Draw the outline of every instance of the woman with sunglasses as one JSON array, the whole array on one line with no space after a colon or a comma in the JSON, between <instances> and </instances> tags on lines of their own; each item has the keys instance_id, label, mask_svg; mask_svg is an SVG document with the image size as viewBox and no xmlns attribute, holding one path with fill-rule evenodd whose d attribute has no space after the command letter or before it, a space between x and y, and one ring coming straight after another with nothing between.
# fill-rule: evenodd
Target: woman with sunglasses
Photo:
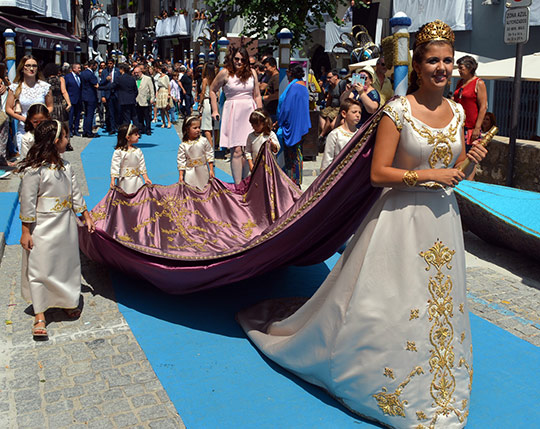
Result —
<instances>
[{"instance_id":1,"label":"woman with sunglasses","mask_svg":"<svg viewBox=\"0 0 540 429\"><path fill-rule=\"evenodd\" d=\"M243 169L244 163L243 152L248 136L252 131L249 119L252 112L257 108L262 108L262 102L256 70L250 69L249 56L245 47L230 47L225 59L224 67L217 75L210 88L210 96L212 111L212 116L215 120L219 120L218 100L218 93L222 87L227 101L223 105L220 133L220 146L231 149L231 171L235 183L239 183L243 177ZM250 170L246 169L246 176Z\"/></svg>"},{"instance_id":2,"label":"woman with sunglasses","mask_svg":"<svg viewBox=\"0 0 540 429\"><path fill-rule=\"evenodd\" d=\"M19 121L17 131L17 151L20 152L25 125L27 111L32 104L41 103L45 104L51 113L53 109L53 98L50 89L50 84L44 81L36 59L33 56L29 55L23 57L19 63L16 71L16 75L13 82L10 86L6 104L6 113L13 118Z\"/></svg>"}]
</instances>

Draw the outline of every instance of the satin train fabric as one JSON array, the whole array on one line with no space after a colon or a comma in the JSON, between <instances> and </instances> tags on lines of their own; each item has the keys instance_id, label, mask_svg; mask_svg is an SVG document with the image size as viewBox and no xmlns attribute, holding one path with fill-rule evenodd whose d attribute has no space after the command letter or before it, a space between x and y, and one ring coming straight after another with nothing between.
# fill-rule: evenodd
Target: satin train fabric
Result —
<instances>
[{"instance_id":1,"label":"satin train fabric","mask_svg":"<svg viewBox=\"0 0 540 429\"><path fill-rule=\"evenodd\" d=\"M280 169L268 147L262 149L255 163L253 174L237 185L225 183L215 178L201 191L186 185L154 186L143 186L136 194L128 196L118 189L111 190L91 212L96 224L96 233L90 234L79 228L81 250L91 259L141 277L168 293L177 294L187 293L233 283L287 265L308 265L322 262L333 254L350 237L380 194L380 189L372 188L369 177L372 147L374 143L376 127L380 118L380 111L361 128L330 166L302 193Z\"/></svg>"}]
</instances>

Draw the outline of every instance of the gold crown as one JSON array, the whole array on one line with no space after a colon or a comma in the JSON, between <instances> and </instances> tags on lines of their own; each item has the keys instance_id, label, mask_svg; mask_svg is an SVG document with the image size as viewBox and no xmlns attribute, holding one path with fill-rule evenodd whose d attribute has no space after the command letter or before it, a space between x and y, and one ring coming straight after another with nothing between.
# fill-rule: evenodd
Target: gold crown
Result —
<instances>
[{"instance_id":1,"label":"gold crown","mask_svg":"<svg viewBox=\"0 0 540 429\"><path fill-rule=\"evenodd\" d=\"M425 24L420 28L416 36L415 41L415 47L424 43L439 40L446 41L453 45L455 40L455 36L450 26L447 24L439 20L435 20L435 21Z\"/></svg>"}]
</instances>

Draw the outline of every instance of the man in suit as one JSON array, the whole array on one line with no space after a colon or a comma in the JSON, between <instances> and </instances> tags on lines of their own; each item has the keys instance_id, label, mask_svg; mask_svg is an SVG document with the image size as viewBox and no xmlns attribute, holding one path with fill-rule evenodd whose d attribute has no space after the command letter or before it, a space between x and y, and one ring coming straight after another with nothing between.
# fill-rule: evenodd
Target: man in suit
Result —
<instances>
[{"instance_id":1,"label":"man in suit","mask_svg":"<svg viewBox=\"0 0 540 429\"><path fill-rule=\"evenodd\" d=\"M82 90L81 96L85 111L85 114L83 124L83 137L92 138L99 137L99 135L93 133L93 127L95 112L97 105L97 95L98 81L95 73L98 65L96 61L91 60L86 63L86 68L80 75Z\"/></svg>"},{"instance_id":2,"label":"man in suit","mask_svg":"<svg viewBox=\"0 0 540 429\"><path fill-rule=\"evenodd\" d=\"M64 77L66 87L72 106L69 112L69 123L70 131L72 136L78 136L79 132L80 116L82 108L81 89L81 81L80 77L81 65L77 63L73 63L71 72L68 72Z\"/></svg>"},{"instance_id":3,"label":"man in suit","mask_svg":"<svg viewBox=\"0 0 540 429\"><path fill-rule=\"evenodd\" d=\"M138 122L138 126L141 133L146 133L147 135L151 135L151 105L153 104L155 96L155 90L153 80L148 76L143 73L141 65L134 69L133 73L136 79L136 83L138 88L138 94L136 98L137 105L136 108Z\"/></svg>"},{"instance_id":4,"label":"man in suit","mask_svg":"<svg viewBox=\"0 0 540 429\"><path fill-rule=\"evenodd\" d=\"M123 63L119 65L120 74L112 86L116 91L119 105L120 107L120 124L129 124L132 120L136 121L135 110L136 98L138 94L138 88L134 77L130 73L130 68L128 64Z\"/></svg>"},{"instance_id":5,"label":"man in suit","mask_svg":"<svg viewBox=\"0 0 540 429\"><path fill-rule=\"evenodd\" d=\"M102 102L104 103L106 111L106 130L109 134L113 134L117 132L119 118L118 115L118 101L116 91L112 86L112 84L120 74L119 70L115 67L113 59L109 59L107 62L107 68L102 71L99 90L102 90Z\"/></svg>"}]
</instances>

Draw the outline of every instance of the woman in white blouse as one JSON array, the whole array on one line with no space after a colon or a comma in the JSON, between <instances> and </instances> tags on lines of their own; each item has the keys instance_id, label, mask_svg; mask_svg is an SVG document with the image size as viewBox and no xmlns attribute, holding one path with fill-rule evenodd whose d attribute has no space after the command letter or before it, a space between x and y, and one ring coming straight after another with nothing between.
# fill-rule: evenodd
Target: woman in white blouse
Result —
<instances>
[{"instance_id":1,"label":"woman in white blouse","mask_svg":"<svg viewBox=\"0 0 540 429\"><path fill-rule=\"evenodd\" d=\"M44 81L36 59L32 55L27 55L22 58L18 65L14 81L9 87L9 91L6 103L6 113L10 116L18 121L17 134L17 150L20 151L25 124L27 111L32 104L40 103L44 103L50 112L52 112L53 106L53 100L50 88L50 84Z\"/></svg>"}]
</instances>

